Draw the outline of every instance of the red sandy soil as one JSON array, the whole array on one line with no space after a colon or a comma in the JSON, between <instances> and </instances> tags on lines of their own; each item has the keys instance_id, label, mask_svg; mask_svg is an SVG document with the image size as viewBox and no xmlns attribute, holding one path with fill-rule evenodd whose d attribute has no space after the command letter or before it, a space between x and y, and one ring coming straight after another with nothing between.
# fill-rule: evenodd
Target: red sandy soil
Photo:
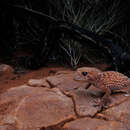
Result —
<instances>
[{"instance_id":1,"label":"red sandy soil","mask_svg":"<svg viewBox=\"0 0 130 130\"><path fill-rule=\"evenodd\" d=\"M55 66L51 67L44 67L40 69L36 70L28 71L30 70L25 70L25 72L23 73L18 74L14 74L10 73L11 74L7 75L0 76L0 94L4 92L8 89L14 87L16 87L22 85L28 81L30 79L37 79L45 77L49 75L54 75L55 73L55 72L63 70L66 70L67 68Z\"/></svg>"}]
</instances>

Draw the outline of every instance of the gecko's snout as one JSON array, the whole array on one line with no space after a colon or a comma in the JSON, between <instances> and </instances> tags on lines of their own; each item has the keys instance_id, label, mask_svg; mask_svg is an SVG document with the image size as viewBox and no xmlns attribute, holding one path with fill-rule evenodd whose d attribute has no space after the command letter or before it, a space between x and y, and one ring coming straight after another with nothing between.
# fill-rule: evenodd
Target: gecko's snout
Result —
<instances>
[{"instance_id":1,"label":"gecko's snout","mask_svg":"<svg viewBox=\"0 0 130 130\"><path fill-rule=\"evenodd\" d=\"M79 81L85 81L86 80L84 76L76 72L75 74L74 72L73 78L74 80ZM85 73L85 75L86 75L86 74Z\"/></svg>"},{"instance_id":2,"label":"gecko's snout","mask_svg":"<svg viewBox=\"0 0 130 130\"><path fill-rule=\"evenodd\" d=\"M80 74L74 73L73 75L73 79L77 81L81 80L80 76L78 75Z\"/></svg>"}]
</instances>

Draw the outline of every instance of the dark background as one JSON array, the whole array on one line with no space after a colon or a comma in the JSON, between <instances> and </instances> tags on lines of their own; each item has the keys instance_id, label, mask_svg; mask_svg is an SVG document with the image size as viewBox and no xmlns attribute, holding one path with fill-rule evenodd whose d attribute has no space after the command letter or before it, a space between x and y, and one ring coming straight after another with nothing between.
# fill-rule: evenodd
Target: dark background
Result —
<instances>
[{"instance_id":1,"label":"dark background","mask_svg":"<svg viewBox=\"0 0 130 130\"><path fill-rule=\"evenodd\" d=\"M40 61L44 61L44 55L43 50L47 52L49 47L49 44L46 48L46 44L45 40L47 35L47 31L51 24L53 24L46 19L30 13L30 14L23 10L13 7L16 6L22 6L23 8L27 8L38 11L53 17L58 20L64 20L68 22L73 23L81 27L89 30L97 34L94 30L90 30L86 22L85 22L87 16L87 20L91 14L97 19L96 12L101 12L99 19L101 18L105 8L107 13L110 11L109 7L111 7L115 1L119 5L115 8L116 12L112 12L117 14L117 24L109 29L114 35L118 35L119 38L117 38L115 43L119 43L122 48L127 48L129 54L130 41L129 32L130 21L129 23L129 12L130 4L129 0L103 0L105 1L97 0L91 0L86 1L82 0L73 0L73 7L75 12L77 12L79 8L86 8L90 3L90 9L83 19L78 23L74 22L72 14L63 18L64 14L64 9L66 1L56 0L39 0L35 1L31 0L1 0L0 3L0 59L1 63L7 63L11 64L15 66L19 66L24 64L24 68L29 66L31 69L32 63L37 68L46 64ZM88 47L84 49L81 49L82 56L79 64L85 61L90 62L87 58L83 58L87 55L89 55L89 59L95 60L94 64L96 62L97 58L99 62L104 61L102 62L107 62L106 58L110 58L105 56L104 56L103 52L98 50L95 45L89 48L89 44ZM64 64L69 63L71 59L68 61L68 55L64 53L60 53L61 48L53 45L53 50L51 54L46 58L46 63L51 61L52 62L56 62L61 63L61 58L63 63ZM111 40L114 37L108 33L99 33L100 36L104 37ZM79 48L79 45L75 45L74 48ZM99 54L98 56L97 53L93 53L97 51ZM63 61L63 57L67 57ZM93 13L94 8L96 11ZM88 52L86 55L86 50ZM96 2L98 3L96 6ZM53 31L53 25L52 27ZM122 40L120 40L123 39L123 43ZM80 47L83 48L85 47Z\"/></svg>"}]
</instances>

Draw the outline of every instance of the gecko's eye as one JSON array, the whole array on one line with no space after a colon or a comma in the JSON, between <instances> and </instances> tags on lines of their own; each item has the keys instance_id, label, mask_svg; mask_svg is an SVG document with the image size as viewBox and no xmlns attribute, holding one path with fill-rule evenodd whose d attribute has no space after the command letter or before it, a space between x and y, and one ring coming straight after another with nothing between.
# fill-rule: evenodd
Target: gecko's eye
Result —
<instances>
[{"instance_id":1,"label":"gecko's eye","mask_svg":"<svg viewBox=\"0 0 130 130\"><path fill-rule=\"evenodd\" d=\"M82 75L85 76L89 73L86 72L82 72Z\"/></svg>"}]
</instances>

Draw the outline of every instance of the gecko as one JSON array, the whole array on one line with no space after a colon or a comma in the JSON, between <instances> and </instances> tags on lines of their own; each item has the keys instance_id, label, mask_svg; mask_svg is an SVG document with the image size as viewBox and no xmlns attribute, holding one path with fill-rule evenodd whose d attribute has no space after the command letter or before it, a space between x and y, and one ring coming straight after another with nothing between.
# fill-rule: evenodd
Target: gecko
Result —
<instances>
[{"instance_id":1,"label":"gecko","mask_svg":"<svg viewBox=\"0 0 130 130\"><path fill-rule=\"evenodd\" d=\"M85 88L88 89L92 84L93 86L98 88L104 92L105 92L104 96L102 97L100 102L97 105L97 106L104 107L104 106L110 98L111 93L116 92L123 92L127 94L129 94L130 92L130 79L128 77L121 73L114 71L100 71L99 69L92 67L82 67L77 69L73 76L74 80L78 81L82 81L83 83L83 81L89 83L89 85Z\"/></svg>"}]
</instances>

